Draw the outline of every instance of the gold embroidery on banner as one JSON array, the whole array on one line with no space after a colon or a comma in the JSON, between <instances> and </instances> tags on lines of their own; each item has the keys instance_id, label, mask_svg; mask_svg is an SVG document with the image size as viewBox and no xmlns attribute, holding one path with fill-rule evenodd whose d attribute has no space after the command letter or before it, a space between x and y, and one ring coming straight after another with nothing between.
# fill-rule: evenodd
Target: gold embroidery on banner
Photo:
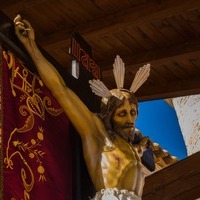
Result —
<instances>
[{"instance_id":1,"label":"gold embroidery on banner","mask_svg":"<svg viewBox=\"0 0 200 200\"><path fill-rule=\"evenodd\" d=\"M26 105L28 110L33 113L40 117L44 120L45 118L44 114L45 110L51 114L51 115L56 116L60 115L63 111L61 107L57 109L49 106L52 104L50 98L46 96L43 99L38 95L43 93L42 92L40 88L36 88L35 84L37 80L42 87L43 85L41 79L35 75L34 75L27 69L23 66L24 68L20 74L19 67L17 67L16 68L14 55L10 52L8 50L7 54L4 50L3 54L9 66L9 67L12 71L10 82L13 96L15 97L16 95L15 89L20 90L23 94L19 97L21 101L25 100L26 98ZM32 82L31 82L27 80L29 75L33 76ZM20 85L19 83L15 83L15 79L21 80Z\"/></svg>"},{"instance_id":2,"label":"gold embroidery on banner","mask_svg":"<svg viewBox=\"0 0 200 200\"><path fill-rule=\"evenodd\" d=\"M6 163L6 168L8 168L13 169L14 165L13 161L12 160L13 157L18 155L23 162L26 168L21 168L21 174L22 180L24 187L24 200L31 200L29 192L32 190L34 185L35 179L33 171L24 157L21 152L26 153L28 154L31 159L35 159L38 164L37 171L39 175L39 177L38 181L46 181L46 179L44 173L45 172L41 159L45 153L37 148L37 147L41 146L41 142L43 141L44 137L43 131L45 131L41 128L40 127L37 133L37 138L31 139L31 141L27 143L24 143L18 140L13 141L12 143L18 150L13 153L9 156L9 148L11 144L11 140L13 135L19 130L15 129L14 129L10 136L6 150L6 157L4 160L5 165Z\"/></svg>"},{"instance_id":3,"label":"gold embroidery on banner","mask_svg":"<svg viewBox=\"0 0 200 200\"><path fill-rule=\"evenodd\" d=\"M13 96L20 98L19 112L24 118L24 124L20 127L14 129L10 134L7 145L4 161L6 168L14 169L13 157L19 157L22 161L24 165L21 169L21 176L24 188L24 200L30 200L31 198L30 193L34 186L36 175L34 172L37 172L38 176L38 182L43 182L47 181L45 175L45 169L43 165L42 159L44 159L45 152L39 149L42 145L42 141L44 140L44 127L39 127L37 132L33 133L33 130L30 134L34 136L30 141L26 142L20 140L20 136L16 140L16 134L25 134L33 128L35 124L35 118L36 116L45 121L45 110L49 113L54 116L60 115L64 111L60 108L53 108L51 99L45 95L43 99L39 95L43 93L40 88L36 86L38 82L40 86L44 86L42 82L38 77L34 75L24 66L20 72L20 68L15 65L16 61L14 55L10 52L5 52L4 50L3 55L7 62L9 70L11 70L10 84L11 86ZM35 161L36 165L36 169L31 168L28 158ZM15 147L16 150L10 154L11 145ZM12 199L16 199L13 196ZM19 81L14 81L17 79Z\"/></svg>"},{"instance_id":4,"label":"gold embroidery on banner","mask_svg":"<svg viewBox=\"0 0 200 200\"><path fill-rule=\"evenodd\" d=\"M2 62L3 64L2 60L3 60L2 54L3 56L2 51L3 51L1 45L0 46L0 199L3 199L3 181L4 183L3 178L4 178L3 175L3 152L4 154L3 145L3 129L2 131L3 125L3 114L2 109L3 111L2 100L2 88L3 90L2 83Z\"/></svg>"}]
</instances>

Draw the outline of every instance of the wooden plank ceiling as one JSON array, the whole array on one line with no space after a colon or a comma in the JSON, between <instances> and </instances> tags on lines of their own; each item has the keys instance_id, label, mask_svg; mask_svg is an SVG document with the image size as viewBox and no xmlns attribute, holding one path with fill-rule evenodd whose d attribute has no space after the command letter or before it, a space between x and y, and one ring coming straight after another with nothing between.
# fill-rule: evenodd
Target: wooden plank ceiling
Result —
<instances>
[{"instance_id":1,"label":"wooden plank ceiling","mask_svg":"<svg viewBox=\"0 0 200 200\"><path fill-rule=\"evenodd\" d=\"M65 68L70 72L71 64L71 58L67 51L70 44L70 34L75 31L80 33L85 40L89 43L93 51L93 58L101 68L102 72L102 79L109 89L116 88L112 72L112 65L116 55L120 55L126 66L125 88L129 88L136 72L139 67L147 63L151 63L151 74L149 79L140 89L137 94L140 101L181 96L200 93L200 1L196 0L123 0L28 0L7 0L1 2L0 9L12 19L18 14L30 21L36 33L38 43L50 54Z\"/></svg>"}]
</instances>

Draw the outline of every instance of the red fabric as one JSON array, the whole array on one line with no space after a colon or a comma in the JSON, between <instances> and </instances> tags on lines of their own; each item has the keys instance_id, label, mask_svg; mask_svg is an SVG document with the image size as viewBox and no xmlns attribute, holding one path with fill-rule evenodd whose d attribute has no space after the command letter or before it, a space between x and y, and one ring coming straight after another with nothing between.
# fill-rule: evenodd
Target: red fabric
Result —
<instances>
[{"instance_id":1,"label":"red fabric","mask_svg":"<svg viewBox=\"0 0 200 200\"><path fill-rule=\"evenodd\" d=\"M35 200L72 200L72 163L69 124L69 120L53 97L49 90L44 86L39 78L33 74L15 58L7 53L3 55L2 66L2 75L3 89L2 98L3 102L2 106L3 112L3 200L24 200L28 199Z\"/></svg>"}]
</instances>

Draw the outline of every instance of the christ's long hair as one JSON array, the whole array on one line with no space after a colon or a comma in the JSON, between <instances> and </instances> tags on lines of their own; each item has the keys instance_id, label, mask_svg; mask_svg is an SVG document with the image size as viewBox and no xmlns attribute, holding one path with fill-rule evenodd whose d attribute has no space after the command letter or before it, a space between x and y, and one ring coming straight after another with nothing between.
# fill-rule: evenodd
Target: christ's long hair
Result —
<instances>
[{"instance_id":1,"label":"christ's long hair","mask_svg":"<svg viewBox=\"0 0 200 200\"><path fill-rule=\"evenodd\" d=\"M101 119L103 122L108 133L111 138L112 139L115 134L116 134L113 128L112 119L113 115L117 108L118 108L124 104L125 99L128 99L130 103L132 103L136 105L137 107L137 112L138 110L138 102L136 96L131 92L127 90L122 89L121 91L125 92L126 94L123 99L119 99L119 98L113 95L109 98L107 103L106 105L103 101L101 104L101 110L99 114L98 115Z\"/></svg>"}]
</instances>

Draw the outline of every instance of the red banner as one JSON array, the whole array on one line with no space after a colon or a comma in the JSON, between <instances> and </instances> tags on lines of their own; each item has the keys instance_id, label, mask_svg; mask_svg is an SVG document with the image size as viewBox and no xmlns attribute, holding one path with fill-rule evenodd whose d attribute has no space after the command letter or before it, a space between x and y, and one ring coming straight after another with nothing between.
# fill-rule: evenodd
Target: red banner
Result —
<instances>
[{"instance_id":1,"label":"red banner","mask_svg":"<svg viewBox=\"0 0 200 200\"><path fill-rule=\"evenodd\" d=\"M2 72L1 77L1 101L2 118L3 152L2 158L3 170L3 200L72 200L72 166L71 147L69 125L69 121L58 104L49 91L43 84L40 78L31 72L10 52L3 51L1 68Z\"/></svg>"}]
</instances>

